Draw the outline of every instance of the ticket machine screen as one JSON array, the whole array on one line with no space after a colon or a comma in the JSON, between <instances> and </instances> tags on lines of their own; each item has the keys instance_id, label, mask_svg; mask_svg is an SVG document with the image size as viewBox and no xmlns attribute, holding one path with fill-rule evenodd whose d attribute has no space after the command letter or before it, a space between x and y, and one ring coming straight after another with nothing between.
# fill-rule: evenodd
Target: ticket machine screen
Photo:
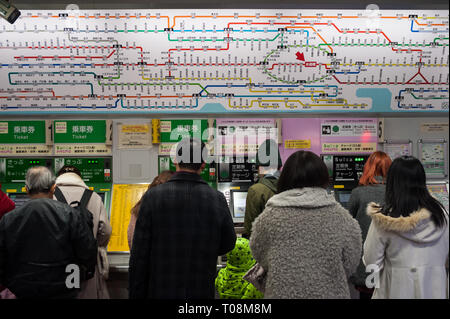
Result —
<instances>
[{"instance_id":1,"label":"ticket machine screen","mask_svg":"<svg viewBox=\"0 0 450 319\"><path fill-rule=\"evenodd\" d=\"M247 192L238 192L232 191L233 212L233 217L238 218L244 218L245 214L246 202Z\"/></svg>"},{"instance_id":2,"label":"ticket machine screen","mask_svg":"<svg viewBox=\"0 0 450 319\"><path fill-rule=\"evenodd\" d=\"M18 208L25 204L30 198L28 195L29 194L19 193L10 193L8 194L10 198L15 204L15 208Z\"/></svg>"}]
</instances>

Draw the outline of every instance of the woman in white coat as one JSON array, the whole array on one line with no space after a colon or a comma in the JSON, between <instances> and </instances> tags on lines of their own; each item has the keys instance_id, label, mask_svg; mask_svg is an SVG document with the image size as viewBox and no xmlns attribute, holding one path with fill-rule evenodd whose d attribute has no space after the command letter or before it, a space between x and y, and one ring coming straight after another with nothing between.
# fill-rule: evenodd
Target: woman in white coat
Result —
<instances>
[{"instance_id":1,"label":"woman in white coat","mask_svg":"<svg viewBox=\"0 0 450 319\"><path fill-rule=\"evenodd\" d=\"M101 198L97 193L93 193L87 205L87 209L93 214L93 232L94 236L97 240L98 246L98 253L96 269L94 277L85 282L81 282L81 290L78 296L81 299L109 299L109 294L106 283L109 271L109 264L107 256L107 247L112 231L110 223L107 216L107 213ZM80 171L74 166L64 166L58 173L56 184L63 194L67 202L80 201L85 190L90 188L84 182L81 177Z\"/></svg>"},{"instance_id":2,"label":"woman in white coat","mask_svg":"<svg viewBox=\"0 0 450 319\"><path fill-rule=\"evenodd\" d=\"M432 299L448 298L448 267L449 245L449 231L448 214L442 204L429 194L426 185L426 179L423 167L419 160L410 156L404 156L394 160L388 172L386 184L385 205L381 206L374 203L368 204L367 213L372 219L364 246L364 253L363 260L367 270L371 272L366 281L366 285L375 288L373 299L383 298L388 299Z\"/></svg>"}]
</instances>

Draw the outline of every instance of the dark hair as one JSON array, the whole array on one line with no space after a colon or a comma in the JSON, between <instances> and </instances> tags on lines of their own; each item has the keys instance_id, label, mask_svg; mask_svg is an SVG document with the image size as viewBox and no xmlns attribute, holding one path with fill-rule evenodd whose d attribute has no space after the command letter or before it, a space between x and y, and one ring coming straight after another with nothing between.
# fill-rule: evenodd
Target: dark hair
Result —
<instances>
[{"instance_id":1,"label":"dark hair","mask_svg":"<svg viewBox=\"0 0 450 319\"><path fill-rule=\"evenodd\" d=\"M196 171L200 169L202 164L206 162L207 152L206 145L201 141L197 139L193 138L184 138L177 144L176 151L176 161L180 168L192 170Z\"/></svg>"},{"instance_id":2,"label":"dark hair","mask_svg":"<svg viewBox=\"0 0 450 319\"><path fill-rule=\"evenodd\" d=\"M328 170L324 162L315 154L309 151L297 151L288 158L284 165L279 179L277 188L279 193L295 188L312 187L316 187L327 188L329 181L329 177Z\"/></svg>"},{"instance_id":3,"label":"dark hair","mask_svg":"<svg viewBox=\"0 0 450 319\"><path fill-rule=\"evenodd\" d=\"M385 204L382 210L384 214L393 217L407 217L412 213L422 208L426 208L431 214L431 218L437 227L442 227L446 222L444 206L437 200L431 196L426 186L426 176L423 166L417 158L410 156L403 156L395 159L392 163L388 172L386 183Z\"/></svg>"},{"instance_id":4,"label":"dark hair","mask_svg":"<svg viewBox=\"0 0 450 319\"><path fill-rule=\"evenodd\" d=\"M153 179L152 183L148 186L147 191L152 188L161 184L163 184L167 182L172 176L175 172L168 170L162 172L157 176ZM138 216L141 203L144 196L143 195L131 210L131 214Z\"/></svg>"},{"instance_id":5,"label":"dark hair","mask_svg":"<svg viewBox=\"0 0 450 319\"><path fill-rule=\"evenodd\" d=\"M66 173L74 173L81 177L81 173L79 169L77 167L69 165L65 165L58 171L57 176L58 177L63 174Z\"/></svg>"}]
</instances>

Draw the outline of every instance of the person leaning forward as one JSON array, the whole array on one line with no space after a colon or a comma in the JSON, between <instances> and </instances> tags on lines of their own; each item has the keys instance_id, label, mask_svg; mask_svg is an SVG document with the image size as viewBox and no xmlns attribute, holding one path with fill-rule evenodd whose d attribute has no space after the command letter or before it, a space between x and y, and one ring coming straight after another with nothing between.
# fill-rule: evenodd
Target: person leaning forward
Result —
<instances>
[{"instance_id":1,"label":"person leaning forward","mask_svg":"<svg viewBox=\"0 0 450 319\"><path fill-rule=\"evenodd\" d=\"M186 138L177 145L177 155L175 161L177 172L166 183L150 189L143 197L135 229L129 267L129 299L153 298L158 299L214 299L217 257L225 254L234 248L236 236L232 219L224 195L210 187L199 175L205 166L205 158L199 159L205 145L198 140Z\"/></svg>"},{"instance_id":2,"label":"person leaning forward","mask_svg":"<svg viewBox=\"0 0 450 319\"><path fill-rule=\"evenodd\" d=\"M25 185L30 200L20 207L5 215L0 222L0 282L19 298L75 298L79 291L77 283L82 280L92 278L97 260L97 244L92 232L92 219L88 216L84 216L68 205L59 202L52 199L55 187L55 176L48 168L41 166L31 167L27 172Z\"/></svg>"}]
</instances>

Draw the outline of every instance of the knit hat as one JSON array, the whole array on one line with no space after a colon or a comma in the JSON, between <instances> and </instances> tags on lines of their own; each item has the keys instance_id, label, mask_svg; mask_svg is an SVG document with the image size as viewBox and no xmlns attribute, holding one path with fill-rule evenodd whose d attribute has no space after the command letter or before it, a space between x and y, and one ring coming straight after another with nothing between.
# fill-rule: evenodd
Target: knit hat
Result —
<instances>
[{"instance_id":1,"label":"knit hat","mask_svg":"<svg viewBox=\"0 0 450 319\"><path fill-rule=\"evenodd\" d=\"M273 139L266 139L259 147L256 156L256 162L257 166L273 166L277 165L277 169L280 169L282 166L282 162L279 150L278 145ZM276 149L276 154L273 153Z\"/></svg>"}]
</instances>

